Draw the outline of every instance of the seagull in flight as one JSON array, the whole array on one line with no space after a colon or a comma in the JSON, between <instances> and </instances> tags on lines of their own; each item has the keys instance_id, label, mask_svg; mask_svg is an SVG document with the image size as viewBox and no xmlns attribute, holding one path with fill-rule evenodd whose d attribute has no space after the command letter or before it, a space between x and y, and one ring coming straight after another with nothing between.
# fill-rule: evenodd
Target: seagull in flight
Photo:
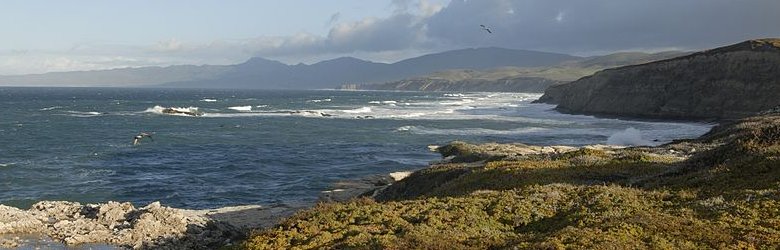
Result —
<instances>
[{"instance_id":1,"label":"seagull in flight","mask_svg":"<svg viewBox=\"0 0 780 250\"><path fill-rule=\"evenodd\" d=\"M152 138L152 134L144 132L142 132L135 136L134 135L133 144L133 145L137 145L140 144L141 139L147 137L153 141L155 140Z\"/></svg>"},{"instance_id":2,"label":"seagull in flight","mask_svg":"<svg viewBox=\"0 0 780 250\"><path fill-rule=\"evenodd\" d=\"M480 26L483 30L487 31L487 32L492 34L492 32L489 27L485 27L487 26L481 24Z\"/></svg>"}]
</instances>

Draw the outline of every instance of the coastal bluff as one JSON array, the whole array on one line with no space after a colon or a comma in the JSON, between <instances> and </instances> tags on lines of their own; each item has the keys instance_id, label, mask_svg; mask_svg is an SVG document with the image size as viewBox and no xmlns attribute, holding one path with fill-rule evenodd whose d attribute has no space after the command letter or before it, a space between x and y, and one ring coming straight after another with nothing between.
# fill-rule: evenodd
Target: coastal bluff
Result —
<instances>
[{"instance_id":1,"label":"coastal bluff","mask_svg":"<svg viewBox=\"0 0 780 250\"><path fill-rule=\"evenodd\" d=\"M537 102L555 104L560 112L646 118L696 119L730 119L746 117L780 105L780 39L758 39L669 59L643 64L604 70L570 83L550 87Z\"/></svg>"},{"instance_id":2,"label":"coastal bluff","mask_svg":"<svg viewBox=\"0 0 780 250\"><path fill-rule=\"evenodd\" d=\"M238 247L245 249L598 249L606 247L617 249L775 249L780 247L780 188L780 113L771 109L760 115L723 123L697 139L679 140L659 146L622 148L598 146L574 147L535 146L518 144L473 144L458 142L431 148L441 153L444 160L416 172L372 196L342 202L324 203L298 212L275 226L255 233Z\"/></svg>"}]
</instances>

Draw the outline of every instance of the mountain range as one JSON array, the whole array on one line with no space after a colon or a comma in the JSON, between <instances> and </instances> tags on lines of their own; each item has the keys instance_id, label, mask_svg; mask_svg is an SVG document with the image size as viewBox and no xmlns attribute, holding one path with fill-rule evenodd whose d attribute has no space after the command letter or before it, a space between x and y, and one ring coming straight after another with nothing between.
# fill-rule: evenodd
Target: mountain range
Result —
<instances>
[{"instance_id":1,"label":"mountain range","mask_svg":"<svg viewBox=\"0 0 780 250\"><path fill-rule=\"evenodd\" d=\"M0 76L0 86L84 86L135 87L143 86L205 88L247 88L270 89L314 89L333 88L346 83L382 83L450 69L472 69L481 70L507 66L518 67L546 67L584 58L564 54L500 48L487 48L463 49L425 55L400 61L395 63L377 63L349 57L343 57L311 64L288 65L280 62L257 57L240 64L219 66L211 65L184 65L161 67L126 68L106 70L63 72L9 76Z\"/></svg>"}]
</instances>

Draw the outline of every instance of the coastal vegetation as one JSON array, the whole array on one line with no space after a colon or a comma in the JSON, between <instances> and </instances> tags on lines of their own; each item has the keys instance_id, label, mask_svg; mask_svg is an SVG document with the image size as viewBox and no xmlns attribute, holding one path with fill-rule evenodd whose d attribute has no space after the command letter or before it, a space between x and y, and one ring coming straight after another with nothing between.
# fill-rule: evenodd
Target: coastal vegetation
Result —
<instances>
[{"instance_id":1,"label":"coastal vegetation","mask_svg":"<svg viewBox=\"0 0 780 250\"><path fill-rule=\"evenodd\" d=\"M416 172L372 198L366 197L343 203L324 203L298 213L272 228L256 232L241 247L249 249L480 249L528 248L551 249L573 248L780 248L780 114L767 114L716 127L709 133L695 140L682 140L656 147L614 148L586 148L568 151L507 156L506 151L485 151ZM458 147L479 149L480 145L457 143ZM446 152L468 153L472 150L452 150Z\"/></svg>"}]
</instances>

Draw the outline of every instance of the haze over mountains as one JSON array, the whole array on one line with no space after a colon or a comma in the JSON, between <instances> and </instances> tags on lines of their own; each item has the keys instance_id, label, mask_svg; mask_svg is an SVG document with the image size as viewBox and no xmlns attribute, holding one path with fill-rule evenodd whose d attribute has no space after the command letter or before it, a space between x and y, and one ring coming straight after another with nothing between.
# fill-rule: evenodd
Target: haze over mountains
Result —
<instances>
[{"instance_id":1,"label":"haze over mountains","mask_svg":"<svg viewBox=\"0 0 780 250\"><path fill-rule=\"evenodd\" d=\"M518 67L510 66L485 70L463 69L454 69L436 72L431 74L378 84L346 84L341 86L342 89L377 90L426 91L468 91L541 93L551 86L567 83L592 74L601 70L620 66L641 64L685 55L689 52L669 51L657 53L624 52L578 59L561 63L556 65L540 67Z\"/></svg>"},{"instance_id":2,"label":"haze over mountains","mask_svg":"<svg viewBox=\"0 0 780 250\"><path fill-rule=\"evenodd\" d=\"M209 65L197 66L187 65L163 67L128 68L107 70L67 72L12 76L0 76L0 85L11 86L118 86L126 87L151 86L209 88L254 88L277 89L311 89L334 88L345 83L378 83L421 75L443 70L459 68L478 69L488 69L506 66L527 67L544 67L582 58L563 54L532 51L497 48L480 48L456 50L421 56L389 64L372 62L349 57L343 57L311 64L288 65L280 62L256 57L238 65L216 66Z\"/></svg>"}]
</instances>

